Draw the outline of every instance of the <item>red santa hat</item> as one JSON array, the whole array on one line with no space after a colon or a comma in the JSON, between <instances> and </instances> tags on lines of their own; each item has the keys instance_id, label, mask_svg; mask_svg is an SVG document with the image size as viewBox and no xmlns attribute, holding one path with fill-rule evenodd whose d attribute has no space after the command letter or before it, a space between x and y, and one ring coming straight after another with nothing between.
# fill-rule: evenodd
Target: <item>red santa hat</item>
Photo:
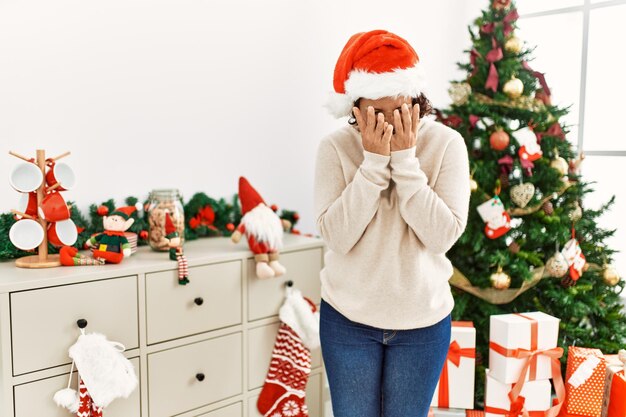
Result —
<instances>
[{"instance_id":1,"label":"red santa hat","mask_svg":"<svg viewBox=\"0 0 626 417\"><path fill-rule=\"evenodd\" d=\"M120 207L116 209L110 214L111 216L116 215L123 217L126 220L128 220L132 214L133 213L138 209L134 206L126 206L124 207Z\"/></svg>"},{"instance_id":2,"label":"red santa hat","mask_svg":"<svg viewBox=\"0 0 626 417\"><path fill-rule=\"evenodd\" d=\"M242 215L244 215L248 212L253 209L261 203L265 204L264 200L257 191L253 188L245 177L239 177L239 197L241 204Z\"/></svg>"},{"instance_id":3,"label":"red santa hat","mask_svg":"<svg viewBox=\"0 0 626 417\"><path fill-rule=\"evenodd\" d=\"M394 34L384 30L374 30L367 32L361 32L352 36L343 49L335 66L333 82L335 92L331 94L326 104L329 111L336 117L348 116L351 112L353 104L358 98L378 99L384 97L394 97L401 96L417 97L422 93L425 84L423 71L419 64L419 56L406 40Z\"/></svg>"},{"instance_id":4,"label":"red santa hat","mask_svg":"<svg viewBox=\"0 0 626 417\"><path fill-rule=\"evenodd\" d=\"M170 239L174 237L178 237L178 233L177 230L172 221L169 212L166 212L165 221L165 230L166 238Z\"/></svg>"}]
</instances>

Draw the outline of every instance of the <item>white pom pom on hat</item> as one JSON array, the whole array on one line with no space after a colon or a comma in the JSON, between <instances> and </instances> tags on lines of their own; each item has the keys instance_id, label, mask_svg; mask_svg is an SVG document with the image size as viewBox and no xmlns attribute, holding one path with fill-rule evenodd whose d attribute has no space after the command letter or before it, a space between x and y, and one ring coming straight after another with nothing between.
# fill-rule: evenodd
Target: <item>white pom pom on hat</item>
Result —
<instances>
[{"instance_id":1,"label":"white pom pom on hat","mask_svg":"<svg viewBox=\"0 0 626 417\"><path fill-rule=\"evenodd\" d=\"M394 34L384 30L374 30L367 32L361 32L352 36L344 47L335 66L333 81L334 92L331 92L325 105L329 112L337 118L350 115L353 104L358 98L378 99L384 97L392 97L403 96L418 97L423 91L426 83L424 71L420 64L418 55L406 40Z\"/></svg>"}]
</instances>

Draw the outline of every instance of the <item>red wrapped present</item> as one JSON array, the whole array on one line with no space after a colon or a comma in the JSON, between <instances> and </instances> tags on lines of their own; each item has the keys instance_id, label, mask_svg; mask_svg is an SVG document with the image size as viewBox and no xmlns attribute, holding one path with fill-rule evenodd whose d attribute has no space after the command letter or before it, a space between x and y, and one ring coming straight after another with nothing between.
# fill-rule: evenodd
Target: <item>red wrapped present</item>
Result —
<instances>
[{"instance_id":1,"label":"red wrapped present","mask_svg":"<svg viewBox=\"0 0 626 417\"><path fill-rule=\"evenodd\" d=\"M572 346L569 350L566 375L566 414L580 415L588 417L601 417L606 370L606 362L602 353L599 349L591 349Z\"/></svg>"},{"instance_id":2,"label":"red wrapped present","mask_svg":"<svg viewBox=\"0 0 626 417\"><path fill-rule=\"evenodd\" d=\"M626 351L620 351L620 355L606 355L607 366L604 390L604 396L601 417L626 417Z\"/></svg>"}]
</instances>

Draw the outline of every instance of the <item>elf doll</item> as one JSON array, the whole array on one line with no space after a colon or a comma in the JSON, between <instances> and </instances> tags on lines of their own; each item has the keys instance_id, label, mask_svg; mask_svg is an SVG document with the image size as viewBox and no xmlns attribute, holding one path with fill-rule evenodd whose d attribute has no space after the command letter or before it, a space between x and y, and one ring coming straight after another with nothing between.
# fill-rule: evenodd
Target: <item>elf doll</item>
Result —
<instances>
[{"instance_id":1,"label":"elf doll","mask_svg":"<svg viewBox=\"0 0 626 417\"><path fill-rule=\"evenodd\" d=\"M130 244L124 234L134 223L134 219L129 216L137 209L133 206L127 206L116 209L111 215L103 217L104 232L94 236L85 243L89 247L95 247L93 254L93 259L79 254L76 248L69 246L62 247L60 251L60 260L62 264L66 266L87 265L101 265L105 263L111 263L116 264L121 262L125 257L130 256L131 252Z\"/></svg>"},{"instance_id":2,"label":"elf doll","mask_svg":"<svg viewBox=\"0 0 626 417\"><path fill-rule=\"evenodd\" d=\"M249 247L253 253L256 264L256 273L258 278L264 279L282 275L286 272L285 267L279 263L279 251L282 247L283 229L291 226L287 220L281 220L277 214L267 205L259 194L249 183L245 177L239 177L239 198L241 202L242 220L230 239L237 244L245 233Z\"/></svg>"},{"instance_id":3,"label":"elf doll","mask_svg":"<svg viewBox=\"0 0 626 417\"><path fill-rule=\"evenodd\" d=\"M178 262L178 274L179 284L184 285L189 284L188 273L188 263L186 258L183 254L183 251L179 234L171 219L170 214L166 212L165 221L165 228L166 238L168 239L169 255L170 259Z\"/></svg>"}]
</instances>

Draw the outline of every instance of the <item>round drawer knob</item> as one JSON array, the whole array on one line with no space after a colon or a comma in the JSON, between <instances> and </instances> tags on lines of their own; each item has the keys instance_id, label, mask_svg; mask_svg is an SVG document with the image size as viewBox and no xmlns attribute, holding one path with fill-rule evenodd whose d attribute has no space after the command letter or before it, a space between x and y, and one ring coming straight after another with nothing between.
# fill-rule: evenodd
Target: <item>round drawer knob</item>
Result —
<instances>
[{"instance_id":1,"label":"round drawer knob","mask_svg":"<svg viewBox=\"0 0 626 417\"><path fill-rule=\"evenodd\" d=\"M80 329L84 329L87 325L88 324L87 320L83 319L79 319L78 321L77 319L77 324Z\"/></svg>"},{"instance_id":2,"label":"round drawer knob","mask_svg":"<svg viewBox=\"0 0 626 417\"><path fill-rule=\"evenodd\" d=\"M194 299L194 303L199 306L203 304L204 301L202 297L198 297Z\"/></svg>"},{"instance_id":3,"label":"round drawer knob","mask_svg":"<svg viewBox=\"0 0 626 417\"><path fill-rule=\"evenodd\" d=\"M196 379L201 382L205 379L205 375L202 373L197 373L196 375Z\"/></svg>"}]
</instances>

